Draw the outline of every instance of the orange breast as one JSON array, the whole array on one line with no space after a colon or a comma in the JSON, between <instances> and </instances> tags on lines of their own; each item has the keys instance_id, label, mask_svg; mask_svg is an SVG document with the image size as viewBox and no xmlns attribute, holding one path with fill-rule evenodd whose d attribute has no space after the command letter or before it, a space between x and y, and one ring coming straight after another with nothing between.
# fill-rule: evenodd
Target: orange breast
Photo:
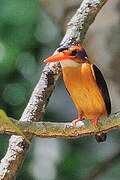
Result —
<instances>
[{"instance_id":1,"label":"orange breast","mask_svg":"<svg viewBox=\"0 0 120 180\"><path fill-rule=\"evenodd\" d=\"M103 116L107 115L107 113L104 101L101 93L98 87L94 77L91 69L91 65L87 63L83 63L77 67L65 67L62 69L63 73L63 77L65 84L66 87L69 92L74 103L77 109L79 115L80 114L82 113L86 118L92 119L96 117L97 116Z\"/></svg>"}]
</instances>

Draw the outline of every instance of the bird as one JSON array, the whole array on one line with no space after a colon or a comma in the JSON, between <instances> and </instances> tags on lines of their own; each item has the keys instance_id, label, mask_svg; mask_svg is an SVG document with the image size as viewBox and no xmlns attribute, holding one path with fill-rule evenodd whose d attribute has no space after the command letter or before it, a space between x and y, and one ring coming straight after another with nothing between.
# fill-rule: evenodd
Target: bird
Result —
<instances>
[{"instance_id":1,"label":"bird","mask_svg":"<svg viewBox=\"0 0 120 180\"><path fill-rule=\"evenodd\" d=\"M101 72L98 67L94 64L91 63L85 50L82 46L81 44L74 44L72 45L66 45L58 48L56 53L49 57L44 60L45 63L56 62L60 62L62 70L63 78L66 88L69 94L70 95L75 106L77 111L78 117L72 121L73 126L75 127L78 122L82 120L89 119L91 120L94 127L96 127L99 119L102 117L106 117L110 115L111 111L111 102L109 93L107 85ZM104 142L106 139L106 135L105 133L101 133L95 135L97 142Z\"/></svg>"}]
</instances>

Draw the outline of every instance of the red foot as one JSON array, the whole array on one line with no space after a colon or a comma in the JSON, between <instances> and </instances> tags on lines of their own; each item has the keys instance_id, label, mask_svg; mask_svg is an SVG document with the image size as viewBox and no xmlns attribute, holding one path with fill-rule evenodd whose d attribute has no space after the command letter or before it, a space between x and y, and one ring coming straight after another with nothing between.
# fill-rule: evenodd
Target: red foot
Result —
<instances>
[{"instance_id":1,"label":"red foot","mask_svg":"<svg viewBox=\"0 0 120 180\"><path fill-rule=\"evenodd\" d=\"M80 120L84 120L84 116L82 115L80 115L80 116L72 121L73 127L76 127L77 122L82 121Z\"/></svg>"},{"instance_id":2,"label":"red foot","mask_svg":"<svg viewBox=\"0 0 120 180\"><path fill-rule=\"evenodd\" d=\"M98 126L97 125L97 123L99 119L99 117L95 117L92 121L94 127Z\"/></svg>"}]
</instances>

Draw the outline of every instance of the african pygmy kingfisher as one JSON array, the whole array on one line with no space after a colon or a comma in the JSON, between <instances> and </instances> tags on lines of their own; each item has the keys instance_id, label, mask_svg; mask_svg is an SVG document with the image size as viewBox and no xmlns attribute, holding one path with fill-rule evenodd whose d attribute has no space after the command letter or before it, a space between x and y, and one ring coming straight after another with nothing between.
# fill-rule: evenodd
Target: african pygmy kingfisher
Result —
<instances>
[{"instance_id":1,"label":"african pygmy kingfisher","mask_svg":"<svg viewBox=\"0 0 120 180\"><path fill-rule=\"evenodd\" d=\"M70 45L68 45L58 48L56 54L49 57L44 61L46 63L51 62L55 62L59 61L61 65L62 69L63 77L65 85L76 107L78 115L78 118L72 121L74 127L75 127L77 122L84 119L91 119L94 127L96 127L98 121L100 117L108 116L111 112L111 103L109 94L107 86L102 74L96 65L90 63L89 59L84 48L80 45L79 44L75 45L68 46ZM100 135L96 135L96 139L99 143L106 140L106 134L98 134Z\"/></svg>"}]
</instances>

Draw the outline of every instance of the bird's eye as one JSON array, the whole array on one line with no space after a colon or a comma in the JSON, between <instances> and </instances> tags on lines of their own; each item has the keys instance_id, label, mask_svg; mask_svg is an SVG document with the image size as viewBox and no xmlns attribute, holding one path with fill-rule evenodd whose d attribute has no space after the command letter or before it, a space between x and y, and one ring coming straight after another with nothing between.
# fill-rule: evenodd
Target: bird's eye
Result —
<instances>
[{"instance_id":1,"label":"bird's eye","mask_svg":"<svg viewBox=\"0 0 120 180\"><path fill-rule=\"evenodd\" d=\"M73 50L70 54L71 56L75 56L78 52L78 50Z\"/></svg>"},{"instance_id":2,"label":"bird's eye","mask_svg":"<svg viewBox=\"0 0 120 180\"><path fill-rule=\"evenodd\" d=\"M84 49L83 49L79 51L76 56L81 59L84 60L88 59L88 57Z\"/></svg>"}]
</instances>

